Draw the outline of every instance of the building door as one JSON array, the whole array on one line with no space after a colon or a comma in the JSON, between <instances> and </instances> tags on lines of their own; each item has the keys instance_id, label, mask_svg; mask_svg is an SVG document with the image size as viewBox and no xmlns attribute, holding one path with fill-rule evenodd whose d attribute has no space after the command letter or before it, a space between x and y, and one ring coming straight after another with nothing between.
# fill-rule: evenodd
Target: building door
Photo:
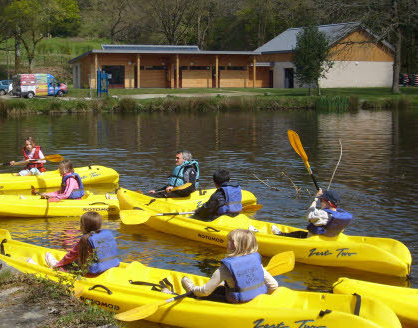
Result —
<instances>
[{"instance_id":1,"label":"building door","mask_svg":"<svg viewBox=\"0 0 418 328\"><path fill-rule=\"evenodd\" d=\"M294 68L285 68L285 88L294 88Z\"/></svg>"},{"instance_id":2,"label":"building door","mask_svg":"<svg viewBox=\"0 0 418 328\"><path fill-rule=\"evenodd\" d=\"M125 66L121 65L119 66L102 66L102 70L112 75L111 79L109 81L109 88L125 88Z\"/></svg>"}]
</instances>

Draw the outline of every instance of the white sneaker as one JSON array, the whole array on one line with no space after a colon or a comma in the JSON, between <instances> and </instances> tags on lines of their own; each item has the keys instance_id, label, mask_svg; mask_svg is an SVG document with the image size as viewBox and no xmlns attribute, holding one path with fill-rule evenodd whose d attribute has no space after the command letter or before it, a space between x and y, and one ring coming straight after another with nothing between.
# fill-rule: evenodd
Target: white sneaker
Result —
<instances>
[{"instance_id":1,"label":"white sneaker","mask_svg":"<svg viewBox=\"0 0 418 328\"><path fill-rule=\"evenodd\" d=\"M26 261L28 263L37 265L37 264L32 258L28 257Z\"/></svg>"},{"instance_id":2,"label":"white sneaker","mask_svg":"<svg viewBox=\"0 0 418 328\"><path fill-rule=\"evenodd\" d=\"M167 288L162 288L161 291L162 293L169 294L173 294L173 292L172 292Z\"/></svg>"},{"instance_id":3,"label":"white sneaker","mask_svg":"<svg viewBox=\"0 0 418 328\"><path fill-rule=\"evenodd\" d=\"M280 235L281 233L281 232L280 228L275 225L272 225L271 228L272 233L276 235Z\"/></svg>"},{"instance_id":4,"label":"white sneaker","mask_svg":"<svg viewBox=\"0 0 418 328\"><path fill-rule=\"evenodd\" d=\"M48 251L45 255L45 260L48 266L50 267L54 267L59 261L55 259L55 257L49 252Z\"/></svg>"},{"instance_id":5,"label":"white sneaker","mask_svg":"<svg viewBox=\"0 0 418 328\"><path fill-rule=\"evenodd\" d=\"M248 228L248 230L252 231L253 232L259 232L259 230L252 225L251 224Z\"/></svg>"}]
</instances>

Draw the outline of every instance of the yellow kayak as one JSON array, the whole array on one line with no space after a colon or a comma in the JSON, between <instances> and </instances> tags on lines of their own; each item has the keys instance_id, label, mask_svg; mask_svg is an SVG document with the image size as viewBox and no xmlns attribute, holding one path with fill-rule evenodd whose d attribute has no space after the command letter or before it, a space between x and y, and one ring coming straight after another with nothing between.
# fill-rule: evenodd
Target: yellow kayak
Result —
<instances>
[{"instance_id":1,"label":"yellow kayak","mask_svg":"<svg viewBox=\"0 0 418 328\"><path fill-rule=\"evenodd\" d=\"M110 196L111 199L107 199L105 195L95 195L87 191L85 196L80 200L68 199L62 200L58 202L49 202L45 199L41 199L40 196L30 196L0 195L0 217L50 217L73 216L80 216L86 212L91 211L95 211L99 213L104 217L113 216L117 216L119 213L119 203L115 194Z\"/></svg>"},{"instance_id":2,"label":"yellow kayak","mask_svg":"<svg viewBox=\"0 0 418 328\"><path fill-rule=\"evenodd\" d=\"M362 296L370 297L378 300L384 303L392 309L397 315L401 322L403 327L406 328L418 327L418 289L393 286L345 278L341 278L336 282L334 283L333 290L334 294L351 294L356 293Z\"/></svg>"},{"instance_id":3,"label":"yellow kayak","mask_svg":"<svg viewBox=\"0 0 418 328\"><path fill-rule=\"evenodd\" d=\"M0 191L17 190L30 190L32 186L43 189L50 188L59 188L61 184L62 178L60 175L59 170L48 171L38 176L16 176L15 173L8 173L0 174ZM119 174L113 169L102 166L97 166L93 165L90 166L75 168L75 172L79 174L82 180L84 185L103 184L105 183L114 184L118 183L119 179Z\"/></svg>"},{"instance_id":4,"label":"yellow kayak","mask_svg":"<svg viewBox=\"0 0 418 328\"><path fill-rule=\"evenodd\" d=\"M216 190L216 189L199 190L192 193L187 197L171 198L154 198L137 192L122 188L118 188L118 197L121 209L132 209L139 205L148 205L152 208L162 208L165 212L182 211L192 211L207 201ZM253 193L242 189L242 205L253 205L257 203L257 199Z\"/></svg>"},{"instance_id":5,"label":"yellow kayak","mask_svg":"<svg viewBox=\"0 0 418 328\"><path fill-rule=\"evenodd\" d=\"M393 239L357 236L349 236L342 233L336 237L313 236L303 239L280 236L272 234L271 228L273 223L251 219L247 216L242 214L236 217L222 216L210 222L206 222L180 215L162 216L154 216L158 213L173 212L173 206L157 199L151 203L145 203L142 195L120 188L117 193L120 203L122 223L135 224L137 216L138 223L143 223L156 230L193 240L225 247L227 246L227 234L236 228L248 229L251 224L258 230L256 234L260 254L270 257L278 253L290 250L294 251L297 262L323 266L342 267L383 274L399 276L405 276L409 274L412 260L411 255L407 247L399 241ZM302 229L276 224L284 233ZM131 211L136 206L140 206L144 210ZM125 221L124 217L130 217L130 222ZM188 210L180 206L180 210Z\"/></svg>"},{"instance_id":6,"label":"yellow kayak","mask_svg":"<svg viewBox=\"0 0 418 328\"><path fill-rule=\"evenodd\" d=\"M231 304L187 297L167 305L160 306L145 320L181 327L198 327L205 328L214 327L265 328L269 327L294 328L320 327L335 328L401 328L399 320L390 308L378 301L365 297L361 297L361 304L356 296L294 291L280 286L272 295L259 295L250 302L239 304ZM75 281L75 290L80 300L87 300L108 310L120 313L142 306L163 302L175 296L154 290L148 285L138 285L138 281L159 285L164 279L166 285L172 284L174 293L183 294L185 292L181 285L181 279L185 274L196 284L204 284L209 278L145 266L138 262L131 263L121 263L119 267L110 269L96 278L84 278ZM70 274L57 272L47 267L44 260L45 252L49 251L58 258L64 256L64 252L15 241L10 236L7 230L0 230L1 252L0 259L8 264L25 273L32 273L58 281L58 275L64 278L75 279ZM28 257L32 258L37 264L26 263ZM359 309L359 315L354 315L356 304Z\"/></svg>"}]
</instances>

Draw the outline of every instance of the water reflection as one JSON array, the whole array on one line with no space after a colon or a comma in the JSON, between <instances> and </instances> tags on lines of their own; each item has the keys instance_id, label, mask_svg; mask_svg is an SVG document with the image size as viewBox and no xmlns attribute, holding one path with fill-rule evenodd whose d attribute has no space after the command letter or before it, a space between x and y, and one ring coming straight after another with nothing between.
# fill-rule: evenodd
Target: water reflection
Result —
<instances>
[{"instance_id":1,"label":"water reflection","mask_svg":"<svg viewBox=\"0 0 418 328\"><path fill-rule=\"evenodd\" d=\"M312 111L291 111L285 112L182 114L158 113L136 115L92 114L53 116L38 116L16 119L0 120L0 137L4 141L0 153L3 162L20 158L24 137L33 135L46 154L58 153L70 159L78 166L97 164L112 167L120 173L120 185L130 189L148 190L164 184L174 164L175 151L184 147L190 150L201 165L201 187L213 187L211 173L221 166L229 169L234 180L239 180L244 188L253 192L264 207L254 216L259 219L301 227L306 225L304 215L315 191L311 180L301 160L291 147L287 139L287 129L298 131L320 186L326 187L340 155L339 138L343 145L343 158L331 185L341 193L342 207L355 215L356 219L346 234L392 237L406 243L415 259L417 255L416 235L418 224L414 218L418 215L415 186L418 165L416 148L417 132L416 113L412 111L363 111L341 114L319 114ZM152 266L210 276L225 252L222 248L190 241L151 230L145 226L135 227L124 226L119 220L105 220L105 227L115 231L124 261L139 260ZM9 229L15 238L54 248L68 249L78 235L79 218L29 219L0 219L0 228ZM279 278L281 284L298 289L329 290L333 282L342 276L398 285L407 285L403 279L332 268L326 268L298 264L294 271ZM101 193L114 190L114 186L97 186L88 189ZM270 189L256 179L254 174L279 190ZM417 265L413 264L413 286L417 285ZM302 190L298 195L284 172ZM48 163L48 169L56 169L56 164ZM12 172L15 168L2 168L4 172Z\"/></svg>"}]
</instances>

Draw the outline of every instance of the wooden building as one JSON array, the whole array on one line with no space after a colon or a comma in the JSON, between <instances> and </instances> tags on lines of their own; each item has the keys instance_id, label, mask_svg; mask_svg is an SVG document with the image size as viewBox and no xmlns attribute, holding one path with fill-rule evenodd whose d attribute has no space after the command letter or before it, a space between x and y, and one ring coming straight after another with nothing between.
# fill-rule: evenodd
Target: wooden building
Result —
<instances>
[{"instance_id":1,"label":"wooden building","mask_svg":"<svg viewBox=\"0 0 418 328\"><path fill-rule=\"evenodd\" d=\"M318 27L319 31L324 33L328 40L333 66L326 75L326 78L320 79L319 83L321 88L344 87L380 87L391 86L392 82L394 57L394 49L389 43L380 39L369 30L358 23L347 23L324 25ZM262 54L257 58L257 62L269 62L273 67L273 88L279 88L303 87L294 80L294 72L295 68L292 62L293 50L296 46L296 36L303 28L290 28L254 51Z\"/></svg>"},{"instance_id":2,"label":"wooden building","mask_svg":"<svg viewBox=\"0 0 418 328\"><path fill-rule=\"evenodd\" d=\"M73 66L73 83L75 88L96 88L96 73L99 68L111 74L110 88L188 88L269 87L272 83L270 69L270 64L257 66L256 59L260 54L250 51L202 51L196 46L137 45L102 45L102 50L93 50L71 60L70 62Z\"/></svg>"}]
</instances>

